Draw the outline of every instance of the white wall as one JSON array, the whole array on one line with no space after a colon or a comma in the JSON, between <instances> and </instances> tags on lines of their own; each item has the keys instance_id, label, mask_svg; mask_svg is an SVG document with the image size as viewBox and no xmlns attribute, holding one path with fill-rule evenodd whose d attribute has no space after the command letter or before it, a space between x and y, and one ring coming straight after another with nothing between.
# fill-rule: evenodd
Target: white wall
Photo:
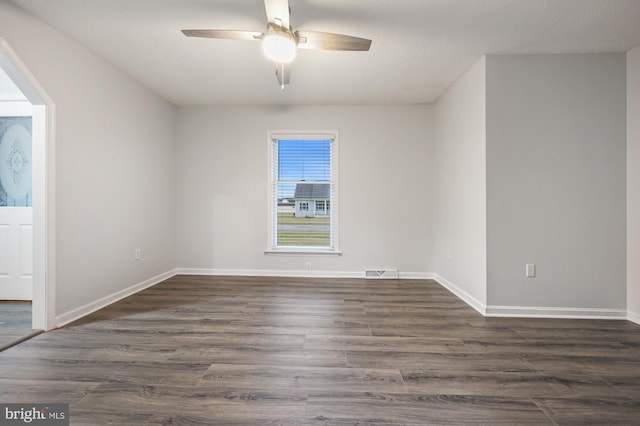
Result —
<instances>
[{"instance_id":1,"label":"white wall","mask_svg":"<svg viewBox=\"0 0 640 426\"><path fill-rule=\"evenodd\" d=\"M481 312L486 302L486 168L485 157L486 135L486 84L485 61L483 56L435 105L434 127L435 131L433 160L434 176L434 220L433 224L434 240L434 269L440 282L451 288Z\"/></svg>"},{"instance_id":2,"label":"white wall","mask_svg":"<svg viewBox=\"0 0 640 426\"><path fill-rule=\"evenodd\" d=\"M26 99L22 93L5 72L0 67L0 102L4 102L25 101Z\"/></svg>"},{"instance_id":3,"label":"white wall","mask_svg":"<svg viewBox=\"0 0 640 426\"><path fill-rule=\"evenodd\" d=\"M366 267L395 266L404 273L432 272L431 194L431 108L426 106L334 106L248 107L201 107L179 108L177 118L176 174L177 180L177 262L179 267L212 269L218 271L245 272L304 271L306 262L312 262L312 272L362 273ZM342 256L298 256L266 255L268 222L268 130L337 130L339 134L339 243Z\"/></svg>"},{"instance_id":4,"label":"white wall","mask_svg":"<svg viewBox=\"0 0 640 426\"><path fill-rule=\"evenodd\" d=\"M624 314L626 307L626 247L625 86L625 54L487 56L487 166L488 306L586 308ZM537 278L525 278L525 263L537 264Z\"/></svg>"},{"instance_id":5,"label":"white wall","mask_svg":"<svg viewBox=\"0 0 640 426\"><path fill-rule=\"evenodd\" d=\"M6 1L0 1L0 37L4 38L27 66L56 105L56 243L56 316L64 315L72 311L82 314L84 306L173 269L175 265L174 163L173 159L174 119L172 106L125 75L84 47ZM142 248L143 260L134 262L134 248Z\"/></svg>"},{"instance_id":6,"label":"white wall","mask_svg":"<svg viewBox=\"0 0 640 426\"><path fill-rule=\"evenodd\" d=\"M630 320L640 324L640 193L640 45L627 53L627 307Z\"/></svg>"}]
</instances>

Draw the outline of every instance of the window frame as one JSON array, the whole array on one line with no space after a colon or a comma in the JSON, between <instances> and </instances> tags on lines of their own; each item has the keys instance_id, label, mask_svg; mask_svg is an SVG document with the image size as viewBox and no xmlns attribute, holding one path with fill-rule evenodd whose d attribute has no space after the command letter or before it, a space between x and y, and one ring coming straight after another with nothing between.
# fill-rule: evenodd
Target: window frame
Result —
<instances>
[{"instance_id":1,"label":"window frame","mask_svg":"<svg viewBox=\"0 0 640 426\"><path fill-rule=\"evenodd\" d=\"M267 249L263 252L269 255L273 254L300 255L316 254L321 255L341 255L339 248L338 215L339 185L339 144L338 132L334 130L324 131L307 131L269 130L267 144L268 178L267 204L268 208L268 236ZM332 247L294 246L275 246L276 239L274 221L277 214L277 203L274 192L275 187L274 182L274 170L278 167L273 164L277 160L273 154L273 144L280 140L288 140L330 140L332 153L332 178L329 202L331 209L327 211L330 220L330 228Z\"/></svg>"}]
</instances>

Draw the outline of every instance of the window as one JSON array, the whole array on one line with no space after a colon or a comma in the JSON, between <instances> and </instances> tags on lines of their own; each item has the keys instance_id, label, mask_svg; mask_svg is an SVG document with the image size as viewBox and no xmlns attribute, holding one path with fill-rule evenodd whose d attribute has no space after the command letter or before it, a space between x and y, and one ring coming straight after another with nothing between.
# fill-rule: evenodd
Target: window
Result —
<instances>
[{"instance_id":1,"label":"window","mask_svg":"<svg viewBox=\"0 0 640 426\"><path fill-rule=\"evenodd\" d=\"M268 251L292 252L337 252L337 231L335 210L336 202L336 137L332 134L290 134L283 132L270 134L271 178L271 188L270 203L271 219L270 246Z\"/></svg>"}]
</instances>

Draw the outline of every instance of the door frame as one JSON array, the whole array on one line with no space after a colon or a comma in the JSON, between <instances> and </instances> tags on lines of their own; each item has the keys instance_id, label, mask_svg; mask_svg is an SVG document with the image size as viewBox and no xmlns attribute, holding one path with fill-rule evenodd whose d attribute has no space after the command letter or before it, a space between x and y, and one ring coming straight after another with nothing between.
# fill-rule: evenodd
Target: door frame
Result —
<instances>
[{"instance_id":1,"label":"door frame","mask_svg":"<svg viewBox=\"0 0 640 426\"><path fill-rule=\"evenodd\" d=\"M33 106L32 124L33 216L33 282L32 329L52 330L55 326L55 194L55 105L44 89L6 41L0 37L0 66Z\"/></svg>"}]
</instances>

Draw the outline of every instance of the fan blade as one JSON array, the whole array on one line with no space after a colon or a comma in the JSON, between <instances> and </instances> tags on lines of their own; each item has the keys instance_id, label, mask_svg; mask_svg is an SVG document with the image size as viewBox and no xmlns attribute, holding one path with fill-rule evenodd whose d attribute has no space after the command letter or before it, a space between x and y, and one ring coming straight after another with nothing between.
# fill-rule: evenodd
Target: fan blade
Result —
<instances>
[{"instance_id":1,"label":"fan blade","mask_svg":"<svg viewBox=\"0 0 640 426\"><path fill-rule=\"evenodd\" d=\"M290 30L290 10L288 0L265 0L265 7L267 18L269 23L273 24L286 30Z\"/></svg>"},{"instance_id":2,"label":"fan blade","mask_svg":"<svg viewBox=\"0 0 640 426\"><path fill-rule=\"evenodd\" d=\"M253 41L260 40L263 34L262 32L235 30L224 30L202 29L194 29L190 30L181 30L185 36L192 37L215 38L220 39L243 40Z\"/></svg>"},{"instance_id":3,"label":"fan blade","mask_svg":"<svg viewBox=\"0 0 640 426\"><path fill-rule=\"evenodd\" d=\"M278 83L282 88L284 85L288 85L290 81L290 65L286 64L276 63L275 66L275 72Z\"/></svg>"},{"instance_id":4,"label":"fan blade","mask_svg":"<svg viewBox=\"0 0 640 426\"><path fill-rule=\"evenodd\" d=\"M312 31L299 30L294 33L298 41L297 47L304 49L327 50L358 51L368 51L371 44L371 40L362 38L338 34Z\"/></svg>"}]
</instances>

